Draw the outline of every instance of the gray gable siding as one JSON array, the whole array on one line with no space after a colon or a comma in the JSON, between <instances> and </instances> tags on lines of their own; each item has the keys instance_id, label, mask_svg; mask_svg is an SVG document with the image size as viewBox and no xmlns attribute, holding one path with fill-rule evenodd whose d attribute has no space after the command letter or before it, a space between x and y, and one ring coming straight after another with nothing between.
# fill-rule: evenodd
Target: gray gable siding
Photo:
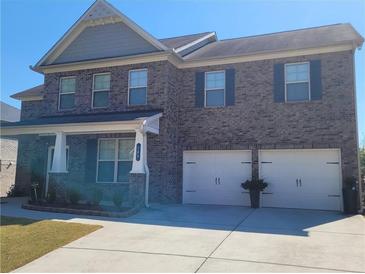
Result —
<instances>
[{"instance_id":1,"label":"gray gable siding","mask_svg":"<svg viewBox=\"0 0 365 274\"><path fill-rule=\"evenodd\" d=\"M54 64L73 62L80 61L132 55L159 51L156 48L122 22L119 23L109 24L86 27L80 34L65 50L53 63Z\"/></svg>"}]
</instances>

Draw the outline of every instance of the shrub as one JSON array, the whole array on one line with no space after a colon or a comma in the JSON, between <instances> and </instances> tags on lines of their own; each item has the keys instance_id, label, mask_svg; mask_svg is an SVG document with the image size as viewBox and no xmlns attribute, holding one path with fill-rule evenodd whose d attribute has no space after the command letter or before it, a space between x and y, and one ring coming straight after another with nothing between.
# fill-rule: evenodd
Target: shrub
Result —
<instances>
[{"instance_id":1,"label":"shrub","mask_svg":"<svg viewBox=\"0 0 365 274\"><path fill-rule=\"evenodd\" d=\"M7 193L7 197L22 197L27 195L24 190L20 189L14 184L15 185L12 185Z\"/></svg>"},{"instance_id":2,"label":"shrub","mask_svg":"<svg viewBox=\"0 0 365 274\"><path fill-rule=\"evenodd\" d=\"M123 194L120 192L115 192L113 196L113 202L116 207L120 210L122 206L123 200Z\"/></svg>"},{"instance_id":3,"label":"shrub","mask_svg":"<svg viewBox=\"0 0 365 274\"><path fill-rule=\"evenodd\" d=\"M353 189L355 189L357 185L357 181L355 177L348 177L344 179L344 188Z\"/></svg>"},{"instance_id":4,"label":"shrub","mask_svg":"<svg viewBox=\"0 0 365 274\"><path fill-rule=\"evenodd\" d=\"M99 205L103 197L103 193L102 189L100 189L96 188L92 190L92 204L97 205Z\"/></svg>"},{"instance_id":5,"label":"shrub","mask_svg":"<svg viewBox=\"0 0 365 274\"><path fill-rule=\"evenodd\" d=\"M77 189L73 187L72 187L70 188L69 188L67 192L69 200L71 203L72 204L78 204L79 200L80 202L81 195L78 189Z\"/></svg>"},{"instance_id":6,"label":"shrub","mask_svg":"<svg viewBox=\"0 0 365 274\"><path fill-rule=\"evenodd\" d=\"M56 199L56 189L54 187L50 187L48 191L46 199L48 203L54 203Z\"/></svg>"}]
</instances>

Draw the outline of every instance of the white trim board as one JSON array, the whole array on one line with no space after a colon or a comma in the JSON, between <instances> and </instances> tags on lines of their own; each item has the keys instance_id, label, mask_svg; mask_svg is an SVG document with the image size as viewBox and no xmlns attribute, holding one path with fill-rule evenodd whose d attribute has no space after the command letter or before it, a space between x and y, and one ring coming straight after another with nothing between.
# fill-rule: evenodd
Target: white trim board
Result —
<instances>
[{"instance_id":1,"label":"white trim board","mask_svg":"<svg viewBox=\"0 0 365 274\"><path fill-rule=\"evenodd\" d=\"M307 55L311 55L329 53L347 51L355 49L353 44L342 44L344 45L328 46L324 47L303 49L261 53L249 55L234 56L221 58L214 58L203 60L191 60L185 61L175 53L169 52L163 52L143 54L127 57L108 58L99 60L76 62L69 64L64 64L41 66L32 69L41 73L51 73L71 71L118 66L163 61L168 61L176 67L180 69L210 66L231 64L265 60L303 56Z\"/></svg>"}]
</instances>

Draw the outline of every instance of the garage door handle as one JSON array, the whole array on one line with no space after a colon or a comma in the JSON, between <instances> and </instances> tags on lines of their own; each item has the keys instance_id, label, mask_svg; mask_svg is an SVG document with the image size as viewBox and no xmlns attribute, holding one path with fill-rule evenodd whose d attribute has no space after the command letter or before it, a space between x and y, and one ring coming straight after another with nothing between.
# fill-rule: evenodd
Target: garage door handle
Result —
<instances>
[{"instance_id":1,"label":"garage door handle","mask_svg":"<svg viewBox=\"0 0 365 274\"><path fill-rule=\"evenodd\" d=\"M299 181L299 186L302 187L302 183L300 178Z\"/></svg>"},{"instance_id":2,"label":"garage door handle","mask_svg":"<svg viewBox=\"0 0 365 274\"><path fill-rule=\"evenodd\" d=\"M296 179L296 185L298 188L298 179Z\"/></svg>"},{"instance_id":3,"label":"garage door handle","mask_svg":"<svg viewBox=\"0 0 365 274\"><path fill-rule=\"evenodd\" d=\"M220 182L220 176L218 179L218 184L222 184Z\"/></svg>"},{"instance_id":4,"label":"garage door handle","mask_svg":"<svg viewBox=\"0 0 365 274\"><path fill-rule=\"evenodd\" d=\"M217 176L215 179L215 183L217 186Z\"/></svg>"}]
</instances>

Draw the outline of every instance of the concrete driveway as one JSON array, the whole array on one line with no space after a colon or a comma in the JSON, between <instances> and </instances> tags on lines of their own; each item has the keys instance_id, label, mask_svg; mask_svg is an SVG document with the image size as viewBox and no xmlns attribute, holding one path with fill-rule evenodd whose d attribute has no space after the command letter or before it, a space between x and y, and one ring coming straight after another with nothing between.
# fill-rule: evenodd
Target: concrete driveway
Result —
<instances>
[{"instance_id":1,"label":"concrete driveway","mask_svg":"<svg viewBox=\"0 0 365 274\"><path fill-rule=\"evenodd\" d=\"M20 203L9 203L2 206L2 215L19 216L40 219L56 219L75 222L101 224L103 228L50 253L16 270L16 272L308 272L365 271L365 220L363 216L347 216L333 212L263 208L255 210L243 207L215 206L155 205L128 219L95 218L91 217L29 211L18 208Z\"/></svg>"}]
</instances>

